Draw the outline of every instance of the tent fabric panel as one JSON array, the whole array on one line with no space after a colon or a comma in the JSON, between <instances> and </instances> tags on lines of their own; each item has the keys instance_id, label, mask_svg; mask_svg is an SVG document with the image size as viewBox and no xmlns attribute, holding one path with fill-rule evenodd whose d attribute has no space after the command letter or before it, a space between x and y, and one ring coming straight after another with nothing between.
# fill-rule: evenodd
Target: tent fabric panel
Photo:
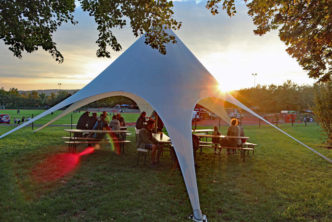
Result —
<instances>
[{"instance_id":1,"label":"tent fabric panel","mask_svg":"<svg viewBox=\"0 0 332 222\"><path fill-rule=\"evenodd\" d=\"M194 212L195 218L202 218L202 213L200 209L198 190L197 186L194 160L193 151L191 125L191 119L192 107L190 106L186 109L176 108L170 112L159 110L158 105L155 109L164 123L167 131L171 139L180 167L182 174L187 190L188 195ZM174 113L177 114L181 113L183 115L173 115Z\"/></svg>"},{"instance_id":2,"label":"tent fabric panel","mask_svg":"<svg viewBox=\"0 0 332 222\"><path fill-rule=\"evenodd\" d=\"M41 130L57 120L61 118L69 113L78 109L83 106L95 101L112 96L125 96L135 101L140 110L148 110L145 112L150 113L154 112L153 111L152 107L141 98L132 94L125 92L108 92L110 93L106 93L86 98L77 102L73 104L69 107L62 113L39 128L33 132L37 132Z\"/></svg>"},{"instance_id":3,"label":"tent fabric panel","mask_svg":"<svg viewBox=\"0 0 332 222\"><path fill-rule=\"evenodd\" d=\"M230 118L226 111L225 110L223 102L224 102L223 97L221 98L213 97L210 97L200 100L198 104L204 107L210 111L214 113L229 125L230 123Z\"/></svg>"}]
</instances>

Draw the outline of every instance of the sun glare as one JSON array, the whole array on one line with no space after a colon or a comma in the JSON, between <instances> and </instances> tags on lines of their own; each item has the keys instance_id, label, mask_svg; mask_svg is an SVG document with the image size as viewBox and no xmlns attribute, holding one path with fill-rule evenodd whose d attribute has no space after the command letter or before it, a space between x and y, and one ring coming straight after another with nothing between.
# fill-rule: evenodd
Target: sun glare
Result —
<instances>
[{"instance_id":1,"label":"sun glare","mask_svg":"<svg viewBox=\"0 0 332 222\"><path fill-rule=\"evenodd\" d=\"M220 92L224 92L223 88L219 83L217 87Z\"/></svg>"}]
</instances>

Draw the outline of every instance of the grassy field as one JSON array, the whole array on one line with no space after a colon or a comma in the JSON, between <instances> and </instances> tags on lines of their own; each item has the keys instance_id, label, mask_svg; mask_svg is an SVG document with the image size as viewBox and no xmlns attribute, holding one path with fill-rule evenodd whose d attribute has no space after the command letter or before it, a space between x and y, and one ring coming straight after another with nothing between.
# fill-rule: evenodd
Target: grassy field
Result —
<instances>
[{"instance_id":1,"label":"grassy field","mask_svg":"<svg viewBox=\"0 0 332 222\"><path fill-rule=\"evenodd\" d=\"M20 114L17 114L17 110L0 110L0 114L9 114L11 118L11 122L13 125L14 118L21 119L23 115L25 118L30 117L30 118L35 117L45 111L46 110L20 110ZM73 112L52 123L53 124L55 125L60 124L70 124L71 122L71 117L73 122L74 123L78 123L77 122L79 118L83 113L84 112ZM35 124L44 124L56 117L58 115L62 113L64 111L57 111L52 114L50 114L36 121ZM139 115L138 113L122 113L122 115L128 123L129 122L136 122L137 119ZM101 113L98 113L98 117L99 115Z\"/></svg>"},{"instance_id":2,"label":"grassy field","mask_svg":"<svg viewBox=\"0 0 332 222\"><path fill-rule=\"evenodd\" d=\"M107 144L91 154L80 157L78 164L68 175L52 181L41 181L35 175L48 173L47 177L57 173L54 168L57 163L54 158L68 151L61 138L66 135L62 127L50 127L33 135L31 128L25 128L0 140L0 221L187 221L187 216L192 212L181 174L178 169L174 169L168 153L162 157L160 166L153 168L149 166L136 166L136 155L134 142L127 147L125 155L117 156ZM227 156L224 151L220 156L208 151L197 155L197 176L202 212L208 216L209 221L332 221L332 177L331 164L270 127L246 126L245 133L250 137L250 141L259 144L255 152L244 162L236 155ZM326 156L332 159L332 151L314 146L322 142L319 126L313 124L307 127L301 126L281 126L287 132L313 147ZM5 126L0 126L0 135L9 129ZM134 141L134 134L129 138ZM81 151L86 147L80 147Z\"/></svg>"}]
</instances>

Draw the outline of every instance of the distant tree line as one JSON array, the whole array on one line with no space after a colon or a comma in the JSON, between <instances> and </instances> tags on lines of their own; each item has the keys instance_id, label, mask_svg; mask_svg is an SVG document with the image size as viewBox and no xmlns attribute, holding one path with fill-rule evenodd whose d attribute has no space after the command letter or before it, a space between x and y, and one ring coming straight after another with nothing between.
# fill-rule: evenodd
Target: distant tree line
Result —
<instances>
[{"instance_id":1,"label":"distant tree line","mask_svg":"<svg viewBox=\"0 0 332 222\"><path fill-rule=\"evenodd\" d=\"M273 84L269 85L259 85L253 88L248 88L237 90L232 93L234 97L250 108L259 113L278 113L282 110L305 111L303 110L313 109L314 105L314 100L315 91L314 86L306 85L301 86L287 80L284 84L278 86ZM65 90L61 90L47 94L36 91L24 92L19 92L17 88L12 88L7 91L3 89L0 89L0 108L14 109L18 108L25 109L45 109L53 106L72 95L72 94ZM135 105L135 102L126 97L118 96L98 100L84 107L113 107L118 104L126 104ZM231 104L226 104L226 108L231 108Z\"/></svg>"},{"instance_id":2,"label":"distant tree line","mask_svg":"<svg viewBox=\"0 0 332 222\"><path fill-rule=\"evenodd\" d=\"M325 133L327 146L332 147L332 81L328 81L324 83L317 83L313 86L306 85L300 86L290 81L286 81L284 84L277 86L273 84L266 86L262 86L258 85L257 87L253 88L242 89L234 92L232 95L244 104L258 113L262 114L267 113L280 113L281 110L292 110L300 112L310 110L314 112L316 122L317 120Z\"/></svg>"},{"instance_id":3,"label":"distant tree line","mask_svg":"<svg viewBox=\"0 0 332 222\"><path fill-rule=\"evenodd\" d=\"M7 91L2 88L1 90L0 88L0 106L1 108L12 109L20 108L25 109L33 109L40 108L38 109L46 108L50 107L60 102L71 95L71 94L66 91L62 90L61 90L56 93L52 93L49 95L44 94L46 93L38 93L37 91L25 92L19 92L17 88L12 88Z\"/></svg>"},{"instance_id":4,"label":"distant tree line","mask_svg":"<svg viewBox=\"0 0 332 222\"><path fill-rule=\"evenodd\" d=\"M233 96L243 103L245 105L255 111L259 113L280 113L281 110L290 110L299 111L312 110L314 106L314 95L315 93L314 86L306 85L301 86L288 80L284 84L280 85L259 85L253 88L247 88L238 90L233 93Z\"/></svg>"},{"instance_id":5,"label":"distant tree line","mask_svg":"<svg viewBox=\"0 0 332 222\"><path fill-rule=\"evenodd\" d=\"M65 90L58 90L60 91L49 93L51 94L40 93L37 91L23 92L19 92L18 88L12 88L7 91L2 88L0 91L0 109L19 109L17 108L24 109L46 109L51 107L57 104L73 94ZM135 102L126 97L118 96L114 96L116 97L111 97L99 100L89 104L84 107L113 107L118 104L126 104L135 105Z\"/></svg>"}]
</instances>

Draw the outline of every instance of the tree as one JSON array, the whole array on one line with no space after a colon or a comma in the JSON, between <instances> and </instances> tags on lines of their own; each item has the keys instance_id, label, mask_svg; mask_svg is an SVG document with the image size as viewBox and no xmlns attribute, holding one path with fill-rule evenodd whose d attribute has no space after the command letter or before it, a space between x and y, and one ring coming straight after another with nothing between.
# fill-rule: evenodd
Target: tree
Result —
<instances>
[{"instance_id":1,"label":"tree","mask_svg":"<svg viewBox=\"0 0 332 222\"><path fill-rule=\"evenodd\" d=\"M57 50L56 44L53 40L53 33L64 23L69 23L76 24L73 14L78 1L81 5L83 10L87 12L95 18L99 35L96 42L99 48L97 51L97 57L110 57L109 47L116 51L121 50L121 46L111 30L114 28L123 28L127 23L126 17L129 20L133 33L136 37L146 32L147 37L145 43L165 54L166 52L165 43L171 42L175 43L175 37L166 32L167 28L175 30L180 28L181 24L174 19L172 10L173 5L172 1L164 0L152 1L154 0L83 0L40 0L38 1L32 0L7 1L0 1L0 37L14 54L14 56L21 58L24 51L31 53L40 47L44 50L49 52L59 63L63 62L64 58L60 51Z\"/></svg>"},{"instance_id":2,"label":"tree","mask_svg":"<svg viewBox=\"0 0 332 222\"><path fill-rule=\"evenodd\" d=\"M289 47L285 50L293 57L296 58L298 62L308 73L309 77L317 79L323 82L332 80L332 0L282 0L278 1L262 0L244 0L249 8L248 14L253 17L253 22L257 27L254 33L258 35L262 35L272 30L279 30L279 38ZM213 14L217 14L219 5L222 1L222 8L227 11L228 15L232 16L236 14L236 10L234 0L209 0L206 6Z\"/></svg>"},{"instance_id":3,"label":"tree","mask_svg":"<svg viewBox=\"0 0 332 222\"><path fill-rule=\"evenodd\" d=\"M241 89L235 92L234 97L245 104L245 105L254 109L258 112L263 113L278 113L282 110L292 110L300 112L305 111L311 109L314 103L314 97L313 99L314 91L313 86L303 85L305 86L300 86L288 80L281 85L274 85L272 84L268 86L264 85L258 85L252 88Z\"/></svg>"},{"instance_id":4,"label":"tree","mask_svg":"<svg viewBox=\"0 0 332 222\"><path fill-rule=\"evenodd\" d=\"M332 146L332 93L332 82L327 82L329 83L320 84L316 84L315 87L315 102L314 113L321 126L326 133L327 137L327 142L329 146Z\"/></svg>"},{"instance_id":5,"label":"tree","mask_svg":"<svg viewBox=\"0 0 332 222\"><path fill-rule=\"evenodd\" d=\"M44 105L46 103L47 95L44 93L40 93L39 96L41 103L41 105Z\"/></svg>"},{"instance_id":6,"label":"tree","mask_svg":"<svg viewBox=\"0 0 332 222\"><path fill-rule=\"evenodd\" d=\"M42 0L10 1L0 1L0 36L17 57L21 57L23 51L30 52L36 51L40 47L49 52L58 62L63 62L63 56L57 49L52 35L62 23L69 22L76 24L73 15L76 2L81 3L82 9L94 17L99 31L97 57L110 57L109 47L116 51L120 50L121 46L111 30L115 28L122 28L127 25L128 19L133 33L136 37L144 33L147 35L146 44L157 49L162 53L166 53L165 44L170 42L175 43L175 38L166 32L167 29L178 30L182 24L173 18L173 2L168 0L74 0ZM309 76L323 82L332 80L332 0L281 0L277 1L263 0L243 0L249 9L248 13L257 27L254 33L258 35L262 35L272 30L279 30L280 39L288 46L287 51L292 57L296 58L299 64L307 71ZM235 0L208 0L206 6L213 15L219 13L219 4L231 16L236 14Z\"/></svg>"}]
</instances>

